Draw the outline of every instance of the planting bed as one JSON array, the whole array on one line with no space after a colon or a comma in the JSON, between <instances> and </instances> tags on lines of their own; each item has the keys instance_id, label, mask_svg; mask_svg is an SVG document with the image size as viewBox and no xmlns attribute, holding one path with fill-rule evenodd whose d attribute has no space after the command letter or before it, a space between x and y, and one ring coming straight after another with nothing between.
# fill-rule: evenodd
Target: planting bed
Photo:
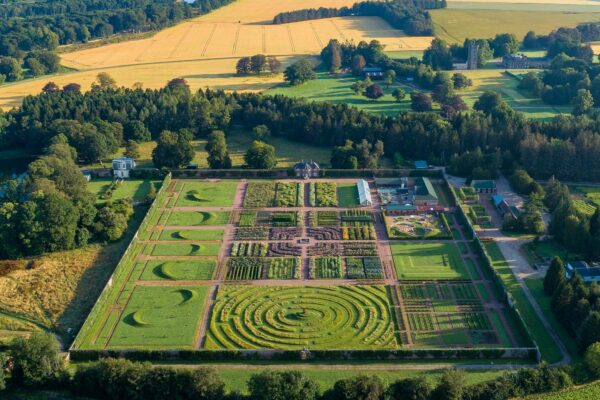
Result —
<instances>
[{"instance_id":1,"label":"planting bed","mask_svg":"<svg viewBox=\"0 0 600 400\"><path fill-rule=\"evenodd\" d=\"M281 287L221 286L214 304L208 333L204 347L208 349L301 349L305 347L312 349L391 349L399 347L394 332L394 323L391 314L391 306L385 286L359 286Z\"/></svg>"},{"instance_id":2,"label":"planting bed","mask_svg":"<svg viewBox=\"0 0 600 400\"><path fill-rule=\"evenodd\" d=\"M444 349L452 347L513 347L522 343L513 336L512 320L498 304L494 289L468 243L456 227L457 241L453 241L445 217L429 216L403 217L401 221L388 221L388 226L408 222L414 234L395 237L388 243L385 237L382 209L377 206L359 207L356 197L356 185L349 180L308 182L297 180L275 181L264 180L230 181L171 180L167 178L147 216L74 344L76 349L96 350L111 349L301 349L360 350L411 349ZM386 286L376 286L385 279Z\"/></svg>"},{"instance_id":3,"label":"planting bed","mask_svg":"<svg viewBox=\"0 0 600 400\"><path fill-rule=\"evenodd\" d=\"M385 221L389 239L446 239L451 237L449 225L444 214L439 217L432 214L426 214L414 216L397 216L385 215Z\"/></svg>"}]
</instances>

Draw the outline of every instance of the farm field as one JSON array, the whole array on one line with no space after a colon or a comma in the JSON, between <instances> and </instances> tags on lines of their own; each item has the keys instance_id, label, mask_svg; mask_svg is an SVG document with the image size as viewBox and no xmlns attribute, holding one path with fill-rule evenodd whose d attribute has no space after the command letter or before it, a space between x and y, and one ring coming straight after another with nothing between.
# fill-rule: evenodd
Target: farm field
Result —
<instances>
[{"instance_id":1,"label":"farm field","mask_svg":"<svg viewBox=\"0 0 600 400\"><path fill-rule=\"evenodd\" d=\"M528 31L532 30L539 34L547 34L551 31L560 27L574 27L580 23L600 21L600 7L590 8L590 2L584 7L578 10L576 6L568 10L564 4L558 11L556 7L547 9L545 2L531 2L526 3L536 3L536 7L530 6L526 8L516 6L512 4L504 4L484 10L482 5L471 7L466 5L456 8L451 5L448 9L432 10L430 12L439 37L451 43L463 43L466 38L493 38L496 34L505 33L513 33L521 40Z\"/></svg>"},{"instance_id":2,"label":"farm field","mask_svg":"<svg viewBox=\"0 0 600 400\"><path fill-rule=\"evenodd\" d=\"M526 347L529 343L517 334L505 305L497 303L490 282L482 278L473 259L464 259L467 245L448 236L444 241L433 239L428 243L394 241L388 245L380 205L359 207L356 186L358 179L296 180L212 180L172 179L168 177L129 249L75 341L75 349L117 349L296 350L306 348L318 350L367 350Z\"/></svg>"},{"instance_id":3,"label":"farm field","mask_svg":"<svg viewBox=\"0 0 600 400\"><path fill-rule=\"evenodd\" d=\"M386 115L394 115L402 111L410 111L410 92L413 90L409 87L398 83L388 87L382 85L385 95L376 101L370 100L363 96L355 94L350 87L357 81L357 78L349 75L332 76L327 72L318 72L317 79L295 87L291 87L284 85L267 90L265 93L270 95L281 94L292 97L298 97L305 98L312 101L324 101L331 102L335 104L349 104L363 110L375 113L380 113ZM401 87L407 92L407 96L399 103L393 98L392 93L396 87Z\"/></svg>"}]
</instances>

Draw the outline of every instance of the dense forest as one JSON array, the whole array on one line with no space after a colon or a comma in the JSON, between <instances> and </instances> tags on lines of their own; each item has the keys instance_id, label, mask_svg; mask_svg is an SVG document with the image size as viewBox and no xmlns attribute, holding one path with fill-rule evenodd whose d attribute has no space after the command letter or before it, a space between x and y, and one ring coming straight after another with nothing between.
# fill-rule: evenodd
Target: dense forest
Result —
<instances>
[{"instance_id":1,"label":"dense forest","mask_svg":"<svg viewBox=\"0 0 600 400\"><path fill-rule=\"evenodd\" d=\"M355 3L352 7L332 8L306 9L281 13L275 16L273 20L273 24L280 24L308 20L344 16L375 16L380 17L385 20L394 28L403 30L409 35L425 36L434 34L434 28L433 23L427 10L432 9L446 8L446 0L395 0L388 2L374 2L368 1Z\"/></svg>"},{"instance_id":2,"label":"dense forest","mask_svg":"<svg viewBox=\"0 0 600 400\"><path fill-rule=\"evenodd\" d=\"M20 2L9 0L0 1L0 84L4 81L16 81L22 79L24 75L37 76L58 71L58 56L55 63L44 63L45 58L39 57L37 53L52 53L61 45L88 41L94 39L105 38L118 33L134 33L160 29L191 17L208 12L231 2L231 0L197 0L192 3L175 0L81 0L77 1L69 0Z\"/></svg>"}]
</instances>

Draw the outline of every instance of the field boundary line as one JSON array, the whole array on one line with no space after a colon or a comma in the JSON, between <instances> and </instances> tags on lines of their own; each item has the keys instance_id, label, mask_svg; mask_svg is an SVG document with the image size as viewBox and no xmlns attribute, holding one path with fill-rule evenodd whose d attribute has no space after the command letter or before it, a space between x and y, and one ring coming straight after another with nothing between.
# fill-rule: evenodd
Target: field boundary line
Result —
<instances>
[{"instance_id":1,"label":"field boundary line","mask_svg":"<svg viewBox=\"0 0 600 400\"><path fill-rule=\"evenodd\" d=\"M322 48L324 47L322 42L320 38L312 21L310 21L311 30L312 30L316 39L318 43L320 48Z\"/></svg>"},{"instance_id":2,"label":"field boundary line","mask_svg":"<svg viewBox=\"0 0 600 400\"><path fill-rule=\"evenodd\" d=\"M291 30L289 26L289 25L286 26L287 30L288 36L292 51L293 54L296 54L296 51L294 43L292 36Z\"/></svg>"},{"instance_id":3,"label":"field boundary line","mask_svg":"<svg viewBox=\"0 0 600 400\"><path fill-rule=\"evenodd\" d=\"M266 28L263 24L262 29L262 49L263 53L267 54L266 37Z\"/></svg>"},{"instance_id":4,"label":"field boundary line","mask_svg":"<svg viewBox=\"0 0 600 400\"><path fill-rule=\"evenodd\" d=\"M239 37L241 26L242 25L238 24L235 35L232 51L232 55L234 55L236 54Z\"/></svg>"},{"instance_id":5,"label":"field boundary line","mask_svg":"<svg viewBox=\"0 0 600 400\"><path fill-rule=\"evenodd\" d=\"M204 57L212 39L218 25L219 24L214 24L209 36L206 41L201 54L201 57Z\"/></svg>"},{"instance_id":6,"label":"field boundary line","mask_svg":"<svg viewBox=\"0 0 600 400\"><path fill-rule=\"evenodd\" d=\"M189 33L194 25L192 24L190 24L190 25L183 35L181 37L177 42L169 54L168 59L171 59L177 50Z\"/></svg>"},{"instance_id":7,"label":"field boundary line","mask_svg":"<svg viewBox=\"0 0 600 400\"><path fill-rule=\"evenodd\" d=\"M338 33L345 42L347 39L343 32L341 30L338 26L333 19L329 19L330 22L334 28Z\"/></svg>"}]
</instances>

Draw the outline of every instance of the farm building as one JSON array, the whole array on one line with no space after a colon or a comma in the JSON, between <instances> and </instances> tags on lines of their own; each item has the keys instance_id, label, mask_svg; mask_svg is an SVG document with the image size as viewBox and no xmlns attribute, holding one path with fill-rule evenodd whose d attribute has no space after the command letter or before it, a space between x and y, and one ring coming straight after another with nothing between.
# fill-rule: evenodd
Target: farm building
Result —
<instances>
[{"instance_id":1,"label":"farm building","mask_svg":"<svg viewBox=\"0 0 600 400\"><path fill-rule=\"evenodd\" d=\"M473 180L470 186L478 193L496 193L496 186L495 181L491 180Z\"/></svg>"},{"instance_id":2,"label":"farm building","mask_svg":"<svg viewBox=\"0 0 600 400\"><path fill-rule=\"evenodd\" d=\"M521 54L513 55L508 54L504 56L502 60L502 67L509 69L541 69L549 67L551 62L548 58L531 58Z\"/></svg>"},{"instance_id":3,"label":"farm building","mask_svg":"<svg viewBox=\"0 0 600 400\"><path fill-rule=\"evenodd\" d=\"M373 79L382 79L383 77L383 72L381 68L377 67L364 67L362 71L363 75L366 79L366 77Z\"/></svg>"},{"instance_id":4,"label":"farm building","mask_svg":"<svg viewBox=\"0 0 600 400\"><path fill-rule=\"evenodd\" d=\"M359 197L359 202L361 206L370 206L373 204L371 195L370 191L370 187L368 182L364 180L360 180L359 182L358 180L357 186Z\"/></svg>"},{"instance_id":5,"label":"farm building","mask_svg":"<svg viewBox=\"0 0 600 400\"><path fill-rule=\"evenodd\" d=\"M425 206L438 206L438 198L434 188L429 179L424 177L420 177L410 178L404 177L402 178L382 178L376 179L376 184L378 189L378 193L384 206L389 207L393 207L402 205Z\"/></svg>"},{"instance_id":6,"label":"farm building","mask_svg":"<svg viewBox=\"0 0 600 400\"><path fill-rule=\"evenodd\" d=\"M566 268L566 277L570 279L574 272L581 276L585 282L590 282L595 281L600 282L600 264L590 264L584 261L572 261L567 263Z\"/></svg>"},{"instance_id":7,"label":"farm building","mask_svg":"<svg viewBox=\"0 0 600 400\"><path fill-rule=\"evenodd\" d=\"M298 163L294 165L294 169L296 177L306 179L319 177L320 168L318 164L312 160L308 161L304 160L304 161Z\"/></svg>"},{"instance_id":8,"label":"farm building","mask_svg":"<svg viewBox=\"0 0 600 400\"><path fill-rule=\"evenodd\" d=\"M119 158L113 159L112 163L113 169L113 173L116 178L130 178L130 171L135 168L136 165L134 159L126 157L121 157Z\"/></svg>"},{"instance_id":9,"label":"farm building","mask_svg":"<svg viewBox=\"0 0 600 400\"><path fill-rule=\"evenodd\" d=\"M514 219L518 219L520 212L515 206L511 206L504 198L502 195L493 195L492 200L495 207L502 217L508 214L510 214Z\"/></svg>"}]
</instances>

